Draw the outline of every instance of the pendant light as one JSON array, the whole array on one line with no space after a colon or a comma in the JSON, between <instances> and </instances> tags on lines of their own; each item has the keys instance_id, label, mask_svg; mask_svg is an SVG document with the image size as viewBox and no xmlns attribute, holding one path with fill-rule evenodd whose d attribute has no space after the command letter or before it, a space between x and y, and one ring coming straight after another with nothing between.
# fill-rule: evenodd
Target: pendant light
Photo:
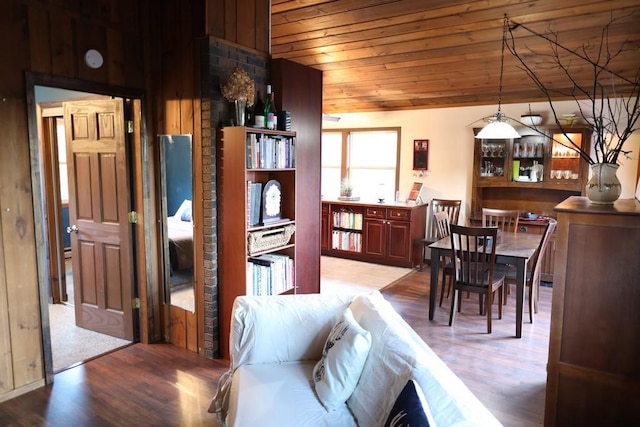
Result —
<instances>
[{"instance_id":1,"label":"pendant light","mask_svg":"<svg viewBox=\"0 0 640 427\"><path fill-rule=\"evenodd\" d=\"M503 81L504 57L504 53L506 41L506 35L508 28L508 18L506 12L504 18L501 57L501 66L499 82L498 111L489 122L476 136L477 139L505 139L520 138L520 134L509 124L506 117L501 110L501 105Z\"/></svg>"}]
</instances>

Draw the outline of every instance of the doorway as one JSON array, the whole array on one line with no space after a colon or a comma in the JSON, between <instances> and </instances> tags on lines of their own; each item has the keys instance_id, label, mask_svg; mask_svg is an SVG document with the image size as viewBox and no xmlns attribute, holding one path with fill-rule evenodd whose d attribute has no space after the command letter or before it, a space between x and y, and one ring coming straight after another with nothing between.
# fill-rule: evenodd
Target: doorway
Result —
<instances>
[{"instance_id":1,"label":"doorway","mask_svg":"<svg viewBox=\"0 0 640 427\"><path fill-rule=\"evenodd\" d=\"M37 120L39 157L35 161L40 167L44 242L48 252L45 278L46 290L41 298L43 309L43 334L47 383L51 382L52 374L126 345L138 339L137 311L133 308L137 294L134 277L135 257L131 227L128 218L133 193L130 181L130 144L126 144L124 112L131 100L96 93L71 90L50 86L33 85L33 115ZM100 129L95 130L87 117L95 122Z\"/></svg>"}]
</instances>

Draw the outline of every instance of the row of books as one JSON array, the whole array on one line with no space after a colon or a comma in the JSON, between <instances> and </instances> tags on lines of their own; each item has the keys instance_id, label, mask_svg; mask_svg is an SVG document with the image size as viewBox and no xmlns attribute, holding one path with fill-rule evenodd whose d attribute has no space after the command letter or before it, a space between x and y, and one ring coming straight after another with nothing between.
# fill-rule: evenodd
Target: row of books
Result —
<instances>
[{"instance_id":1,"label":"row of books","mask_svg":"<svg viewBox=\"0 0 640 427\"><path fill-rule=\"evenodd\" d=\"M340 250L356 252L362 252L362 234L355 232L350 232L338 230L334 230L332 233L332 249L336 249Z\"/></svg>"},{"instance_id":2,"label":"row of books","mask_svg":"<svg viewBox=\"0 0 640 427\"><path fill-rule=\"evenodd\" d=\"M246 144L246 165L247 169L263 169L286 168L295 168L295 138L262 134L252 134L247 135Z\"/></svg>"},{"instance_id":3,"label":"row of books","mask_svg":"<svg viewBox=\"0 0 640 427\"><path fill-rule=\"evenodd\" d=\"M355 230L362 230L363 224L363 214L359 213L347 212L342 212L335 211L333 214L333 227L354 229Z\"/></svg>"},{"instance_id":4,"label":"row of books","mask_svg":"<svg viewBox=\"0 0 640 427\"><path fill-rule=\"evenodd\" d=\"M253 295L258 296L278 295L294 287L294 260L288 256L283 254L265 254L258 256L249 258L247 264L247 291L251 290Z\"/></svg>"}]
</instances>

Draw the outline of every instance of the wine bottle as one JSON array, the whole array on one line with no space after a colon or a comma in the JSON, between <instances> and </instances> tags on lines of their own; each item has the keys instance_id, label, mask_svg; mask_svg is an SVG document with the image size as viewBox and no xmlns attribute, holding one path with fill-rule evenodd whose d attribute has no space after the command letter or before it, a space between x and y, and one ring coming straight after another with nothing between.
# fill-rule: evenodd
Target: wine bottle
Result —
<instances>
[{"instance_id":1,"label":"wine bottle","mask_svg":"<svg viewBox=\"0 0 640 427\"><path fill-rule=\"evenodd\" d=\"M258 91L256 101L254 108L254 126L257 128L265 128L266 124L264 113L264 106L261 95L260 91Z\"/></svg>"},{"instance_id":2,"label":"wine bottle","mask_svg":"<svg viewBox=\"0 0 640 427\"><path fill-rule=\"evenodd\" d=\"M267 94L264 103L264 117L266 124L266 129L274 129L273 124L273 120L272 111L273 111L271 95L271 85L267 85ZM271 122L270 120L271 117Z\"/></svg>"},{"instance_id":3,"label":"wine bottle","mask_svg":"<svg viewBox=\"0 0 640 427\"><path fill-rule=\"evenodd\" d=\"M271 111L269 117L267 121L273 124L268 128L271 129L278 130L278 123L277 111L275 101L275 93L272 89L271 96Z\"/></svg>"}]
</instances>

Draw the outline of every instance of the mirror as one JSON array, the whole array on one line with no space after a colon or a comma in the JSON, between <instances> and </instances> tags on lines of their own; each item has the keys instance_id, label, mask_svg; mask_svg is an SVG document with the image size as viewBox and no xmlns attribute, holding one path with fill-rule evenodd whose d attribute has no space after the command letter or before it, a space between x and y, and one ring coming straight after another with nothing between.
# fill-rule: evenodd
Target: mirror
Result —
<instances>
[{"instance_id":1,"label":"mirror","mask_svg":"<svg viewBox=\"0 0 640 427\"><path fill-rule=\"evenodd\" d=\"M164 243L165 293L165 302L195 313L195 301L193 267L194 263L192 204L192 135L160 135L160 156L162 181L161 185L164 225Z\"/></svg>"}]
</instances>

